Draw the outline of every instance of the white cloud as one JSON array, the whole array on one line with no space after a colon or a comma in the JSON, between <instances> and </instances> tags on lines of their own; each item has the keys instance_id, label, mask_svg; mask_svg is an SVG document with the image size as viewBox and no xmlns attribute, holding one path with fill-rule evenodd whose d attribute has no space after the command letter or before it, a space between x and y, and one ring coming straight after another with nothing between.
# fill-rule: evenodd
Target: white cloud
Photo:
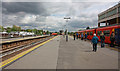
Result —
<instances>
[{"instance_id":1,"label":"white cloud","mask_svg":"<svg viewBox=\"0 0 120 71\"><path fill-rule=\"evenodd\" d=\"M3 17L3 26L7 26L16 25L20 26L25 29L32 28L42 29L46 29L52 31L59 31L57 30L65 28L66 23L64 19L65 16L71 17L71 20L67 23L69 23L67 26L69 31L76 31L82 28L86 28L88 26L92 27L96 27L97 25L97 18L99 13L107 9L116 4L116 2L84 2L77 2L79 3L73 2L60 2L56 3L52 2L46 3L29 3L17 3L16 5L16 1L13 5L13 3L4 2L3 9L4 10ZM32 9L33 8L35 9ZM27 9L29 10L26 10Z\"/></svg>"},{"instance_id":2,"label":"white cloud","mask_svg":"<svg viewBox=\"0 0 120 71\"><path fill-rule=\"evenodd\" d=\"M34 15L28 15L24 17L21 21L21 23L31 23L35 22L36 18L36 16Z\"/></svg>"},{"instance_id":3,"label":"white cloud","mask_svg":"<svg viewBox=\"0 0 120 71\"><path fill-rule=\"evenodd\" d=\"M118 2L120 0L1 0L4 2Z\"/></svg>"}]
</instances>

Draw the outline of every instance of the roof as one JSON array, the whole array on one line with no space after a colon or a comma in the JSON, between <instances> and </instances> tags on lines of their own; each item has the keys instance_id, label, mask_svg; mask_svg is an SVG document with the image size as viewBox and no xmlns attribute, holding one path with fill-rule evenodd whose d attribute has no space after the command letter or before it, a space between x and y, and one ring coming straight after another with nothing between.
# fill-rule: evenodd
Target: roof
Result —
<instances>
[{"instance_id":1,"label":"roof","mask_svg":"<svg viewBox=\"0 0 120 71\"><path fill-rule=\"evenodd\" d=\"M114 6L98 14L98 16L102 15L103 14L116 8L119 6L120 6L120 3L119 3Z\"/></svg>"}]
</instances>

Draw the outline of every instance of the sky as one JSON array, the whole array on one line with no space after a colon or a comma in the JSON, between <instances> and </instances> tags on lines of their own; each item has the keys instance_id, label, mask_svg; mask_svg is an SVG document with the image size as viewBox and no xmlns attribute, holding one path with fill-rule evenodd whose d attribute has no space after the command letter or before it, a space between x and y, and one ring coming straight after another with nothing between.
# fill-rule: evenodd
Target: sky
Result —
<instances>
[{"instance_id":1,"label":"sky","mask_svg":"<svg viewBox=\"0 0 120 71\"><path fill-rule=\"evenodd\" d=\"M97 27L98 15L100 13L117 4L118 2L119 1L108 2L90 1L86 1L84 2L76 0L67 2L65 2L58 0L53 0L52 2L46 1L47 2L42 1L42 0L38 2L38 1L25 2L25 0L20 2L18 2L14 0L8 0L10 1L4 0L4 2L2 2L2 6L0 5L2 11L0 11L2 15L2 26L7 27L11 27L12 25L16 25L22 27L22 29L42 29L52 31L52 32L61 30L65 30L66 27L68 30L69 31L77 31L81 29L84 29L89 26L90 27ZM65 17L71 17L71 19L66 22L67 21L63 18Z\"/></svg>"}]
</instances>

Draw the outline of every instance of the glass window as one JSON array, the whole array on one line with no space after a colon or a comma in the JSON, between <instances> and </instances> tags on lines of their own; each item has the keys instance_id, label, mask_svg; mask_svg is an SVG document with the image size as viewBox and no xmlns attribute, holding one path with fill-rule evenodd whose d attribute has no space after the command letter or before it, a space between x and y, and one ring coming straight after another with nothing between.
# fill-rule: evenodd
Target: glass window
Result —
<instances>
[{"instance_id":1,"label":"glass window","mask_svg":"<svg viewBox=\"0 0 120 71\"><path fill-rule=\"evenodd\" d=\"M100 20L105 18L105 14L103 14L99 16L99 18Z\"/></svg>"},{"instance_id":2,"label":"glass window","mask_svg":"<svg viewBox=\"0 0 120 71\"><path fill-rule=\"evenodd\" d=\"M100 36L100 34L103 32L101 31L97 31L97 35Z\"/></svg>"},{"instance_id":3,"label":"glass window","mask_svg":"<svg viewBox=\"0 0 120 71\"><path fill-rule=\"evenodd\" d=\"M120 11L120 6L118 9L119 13Z\"/></svg>"},{"instance_id":4,"label":"glass window","mask_svg":"<svg viewBox=\"0 0 120 71\"><path fill-rule=\"evenodd\" d=\"M93 32L90 32L90 35L93 35Z\"/></svg>"},{"instance_id":5,"label":"glass window","mask_svg":"<svg viewBox=\"0 0 120 71\"><path fill-rule=\"evenodd\" d=\"M107 13L107 17L108 17L117 13L117 9L113 9L115 10L112 10Z\"/></svg>"},{"instance_id":6,"label":"glass window","mask_svg":"<svg viewBox=\"0 0 120 71\"><path fill-rule=\"evenodd\" d=\"M110 36L110 30L105 30L104 33L105 36Z\"/></svg>"},{"instance_id":7,"label":"glass window","mask_svg":"<svg viewBox=\"0 0 120 71\"><path fill-rule=\"evenodd\" d=\"M89 35L89 32L87 32L87 35Z\"/></svg>"},{"instance_id":8,"label":"glass window","mask_svg":"<svg viewBox=\"0 0 120 71\"><path fill-rule=\"evenodd\" d=\"M117 31L115 31L115 35L117 35Z\"/></svg>"}]
</instances>

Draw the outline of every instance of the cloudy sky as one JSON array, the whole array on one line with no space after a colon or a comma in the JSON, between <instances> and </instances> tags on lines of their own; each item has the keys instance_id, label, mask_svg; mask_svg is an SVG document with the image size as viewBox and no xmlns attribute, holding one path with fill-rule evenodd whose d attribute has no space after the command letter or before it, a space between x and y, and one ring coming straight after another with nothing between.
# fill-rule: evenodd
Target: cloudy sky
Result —
<instances>
[{"instance_id":1,"label":"cloudy sky","mask_svg":"<svg viewBox=\"0 0 120 71\"><path fill-rule=\"evenodd\" d=\"M33 28L39 29L43 29L51 31L59 31L61 29L68 28L69 31L76 31L80 29L86 28L87 26L91 27L95 27L97 26L97 22L98 18L97 18L99 13L117 4L117 2L88 2L90 1L82 2L8 2L7 0L4 2L2 2L2 25L5 27L11 27L12 25L16 25L22 27L24 29L35 29ZM71 21L70 19L66 24L66 20L65 22L64 17L71 17Z\"/></svg>"}]
</instances>

